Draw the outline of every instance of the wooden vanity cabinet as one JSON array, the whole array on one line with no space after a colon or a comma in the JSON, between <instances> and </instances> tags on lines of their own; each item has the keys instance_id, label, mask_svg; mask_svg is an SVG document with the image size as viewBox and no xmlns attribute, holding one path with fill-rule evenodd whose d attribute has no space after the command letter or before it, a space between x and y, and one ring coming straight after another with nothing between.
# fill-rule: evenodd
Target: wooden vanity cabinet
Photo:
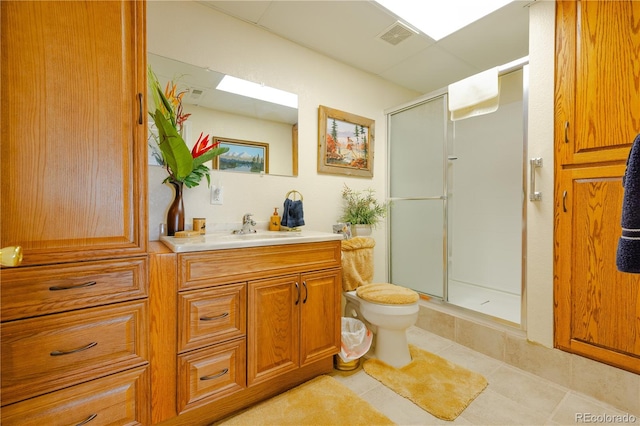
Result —
<instances>
[{"instance_id":1,"label":"wooden vanity cabinet","mask_svg":"<svg viewBox=\"0 0 640 426\"><path fill-rule=\"evenodd\" d=\"M222 418L316 376L333 370L333 356L340 350L340 298L341 294L340 241L320 242L173 254L160 243L151 243L151 308L152 423L203 425Z\"/></svg>"}]
</instances>

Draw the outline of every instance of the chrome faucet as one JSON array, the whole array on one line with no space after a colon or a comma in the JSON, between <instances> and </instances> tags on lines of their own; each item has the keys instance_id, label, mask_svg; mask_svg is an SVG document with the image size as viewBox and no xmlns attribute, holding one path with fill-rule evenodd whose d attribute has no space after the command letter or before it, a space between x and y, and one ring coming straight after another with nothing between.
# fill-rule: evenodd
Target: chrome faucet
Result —
<instances>
[{"instance_id":1,"label":"chrome faucet","mask_svg":"<svg viewBox=\"0 0 640 426\"><path fill-rule=\"evenodd\" d=\"M251 229L251 227L256 225L256 222L252 219L253 214L252 213L248 213L243 216L242 223L242 228L240 232L240 233L244 234L249 233L255 233L256 231L255 229Z\"/></svg>"}]
</instances>

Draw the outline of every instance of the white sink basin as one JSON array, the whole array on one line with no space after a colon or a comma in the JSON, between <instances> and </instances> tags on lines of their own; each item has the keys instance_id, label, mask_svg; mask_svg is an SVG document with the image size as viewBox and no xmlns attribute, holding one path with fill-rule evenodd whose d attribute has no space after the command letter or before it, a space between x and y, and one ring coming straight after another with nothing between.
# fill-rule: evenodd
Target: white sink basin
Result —
<instances>
[{"instance_id":1,"label":"white sink basin","mask_svg":"<svg viewBox=\"0 0 640 426\"><path fill-rule=\"evenodd\" d=\"M255 233L241 234L234 234L229 232L211 233L205 235L188 238L178 238L165 236L161 237L161 241L173 251L178 253L185 252L203 251L236 248L267 246L272 245L292 244L336 240L340 240L343 238L342 234L329 233L305 230L305 231L290 232L270 231L259 231Z\"/></svg>"}]
</instances>

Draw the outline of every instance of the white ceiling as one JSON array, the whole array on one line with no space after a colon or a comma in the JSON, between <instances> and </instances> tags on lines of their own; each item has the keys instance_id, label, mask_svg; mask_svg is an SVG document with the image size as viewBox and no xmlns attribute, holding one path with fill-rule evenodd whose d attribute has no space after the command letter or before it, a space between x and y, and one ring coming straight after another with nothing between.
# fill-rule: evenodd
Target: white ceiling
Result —
<instances>
[{"instance_id":1,"label":"white ceiling","mask_svg":"<svg viewBox=\"0 0 640 426\"><path fill-rule=\"evenodd\" d=\"M303 0L249 1L237 0L233 1L201 1L201 3L227 14L243 20L310 49L420 93L427 93L487 69L510 62L528 55L529 5L535 0L516 0L486 17L437 42L423 34L413 35L394 46L379 37L396 23L397 17L373 1L361 0ZM479 0L415 0L420 1L483 1Z\"/></svg>"}]
</instances>

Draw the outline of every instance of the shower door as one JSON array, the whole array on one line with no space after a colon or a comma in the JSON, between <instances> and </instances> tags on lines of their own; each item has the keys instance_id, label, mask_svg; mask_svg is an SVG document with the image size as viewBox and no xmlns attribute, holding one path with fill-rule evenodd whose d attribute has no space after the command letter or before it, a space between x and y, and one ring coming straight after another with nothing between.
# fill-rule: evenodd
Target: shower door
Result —
<instances>
[{"instance_id":1,"label":"shower door","mask_svg":"<svg viewBox=\"0 0 640 426\"><path fill-rule=\"evenodd\" d=\"M444 298L446 267L446 173L447 119L447 95L441 95L389 115L389 169L393 171L389 184L391 203L389 215L389 237L390 281L396 284L415 289L419 292Z\"/></svg>"},{"instance_id":2,"label":"shower door","mask_svg":"<svg viewBox=\"0 0 640 426\"><path fill-rule=\"evenodd\" d=\"M389 191L391 202L389 221L389 269L391 282L404 286L453 304L521 325L521 308L523 301L524 273L525 219L526 213L524 179L526 120L527 67L503 73L500 78L500 107L495 113L452 122L448 117L446 93L417 102L388 114L389 136Z\"/></svg>"},{"instance_id":3,"label":"shower door","mask_svg":"<svg viewBox=\"0 0 640 426\"><path fill-rule=\"evenodd\" d=\"M520 69L500 76L500 104L497 112L454 122L452 144L456 159L450 164L448 178L448 233L447 302L515 323L521 323L521 303L523 279L523 235L526 206L524 202L524 85L524 70Z\"/></svg>"}]
</instances>

